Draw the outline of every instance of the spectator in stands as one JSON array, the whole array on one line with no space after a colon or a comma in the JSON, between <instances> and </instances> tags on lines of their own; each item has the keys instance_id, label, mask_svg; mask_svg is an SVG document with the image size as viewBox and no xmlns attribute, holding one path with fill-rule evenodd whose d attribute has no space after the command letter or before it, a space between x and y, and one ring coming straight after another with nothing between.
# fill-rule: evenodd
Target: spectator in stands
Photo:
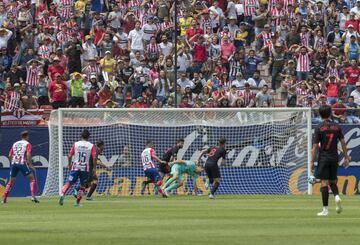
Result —
<instances>
[{"instance_id":1,"label":"spectator in stands","mask_svg":"<svg viewBox=\"0 0 360 245\"><path fill-rule=\"evenodd\" d=\"M39 106L37 101L38 99L37 97L33 95L33 93L31 89L28 89L26 94L24 97L23 95L21 99L23 106L23 107L25 110L32 109L37 109Z\"/></svg>"},{"instance_id":2,"label":"spectator in stands","mask_svg":"<svg viewBox=\"0 0 360 245\"><path fill-rule=\"evenodd\" d=\"M48 95L49 101L54 109L57 109L61 107L66 107L67 105L68 93L68 89L65 83L62 79L63 79L61 75L62 74L57 73L54 75L55 79L55 80L50 83L48 87Z\"/></svg>"},{"instance_id":3,"label":"spectator in stands","mask_svg":"<svg viewBox=\"0 0 360 245\"><path fill-rule=\"evenodd\" d=\"M259 107L269 107L273 105L272 101L272 97L268 92L268 85L264 85L262 88L262 90L256 94L255 101L256 99L256 106Z\"/></svg>"},{"instance_id":4,"label":"spectator in stands","mask_svg":"<svg viewBox=\"0 0 360 245\"><path fill-rule=\"evenodd\" d=\"M349 96L348 98L348 102L346 104L347 109L346 112L347 117L346 118L348 123L352 123L357 124L360 122L359 117L357 115L358 103L357 105L354 101L354 97L353 96ZM351 108L353 109L350 109Z\"/></svg>"},{"instance_id":5,"label":"spectator in stands","mask_svg":"<svg viewBox=\"0 0 360 245\"><path fill-rule=\"evenodd\" d=\"M332 115L335 121L339 123L343 123L347 122L346 108L347 108L342 97L340 97L336 103L332 105L333 111L333 115Z\"/></svg>"},{"instance_id":6,"label":"spectator in stands","mask_svg":"<svg viewBox=\"0 0 360 245\"><path fill-rule=\"evenodd\" d=\"M8 86L9 89L7 90L4 106L5 111L14 111L23 108L22 102L21 99L20 86L22 86L18 83L14 83L13 90L11 90L11 86L9 83L10 86Z\"/></svg>"},{"instance_id":7,"label":"spectator in stands","mask_svg":"<svg viewBox=\"0 0 360 245\"><path fill-rule=\"evenodd\" d=\"M84 92L83 88L84 82L81 73L76 72L72 74L72 77L70 81L70 96L71 94L70 103L71 107L75 108L80 107L80 108L84 106L85 102L84 101Z\"/></svg>"},{"instance_id":8,"label":"spectator in stands","mask_svg":"<svg viewBox=\"0 0 360 245\"><path fill-rule=\"evenodd\" d=\"M357 82L356 85L356 89L353 91L352 92L350 95L351 96L354 98L354 103L357 103L355 104L360 105L360 82Z\"/></svg>"},{"instance_id":9,"label":"spectator in stands","mask_svg":"<svg viewBox=\"0 0 360 245\"><path fill-rule=\"evenodd\" d=\"M113 167L132 167L134 163L133 162L130 151L130 149L126 144L122 149L121 153L118 158Z\"/></svg>"}]
</instances>

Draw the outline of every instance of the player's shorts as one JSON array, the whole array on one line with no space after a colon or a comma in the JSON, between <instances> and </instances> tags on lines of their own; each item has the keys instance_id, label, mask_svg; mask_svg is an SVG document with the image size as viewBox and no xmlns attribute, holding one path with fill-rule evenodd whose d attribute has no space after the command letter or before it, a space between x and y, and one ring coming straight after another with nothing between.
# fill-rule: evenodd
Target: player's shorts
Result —
<instances>
[{"instance_id":1,"label":"player's shorts","mask_svg":"<svg viewBox=\"0 0 360 245\"><path fill-rule=\"evenodd\" d=\"M165 174L169 174L171 171L171 166L170 168L169 164L160 163L159 166L159 172L161 172Z\"/></svg>"},{"instance_id":2,"label":"player's shorts","mask_svg":"<svg viewBox=\"0 0 360 245\"><path fill-rule=\"evenodd\" d=\"M94 173L89 174L88 181L88 183L92 183L90 182L94 181L98 180L98 178L97 174L93 172Z\"/></svg>"},{"instance_id":3,"label":"player's shorts","mask_svg":"<svg viewBox=\"0 0 360 245\"><path fill-rule=\"evenodd\" d=\"M213 164L215 163L206 163L205 166L205 171L209 179L221 178L219 177L221 177L220 172L219 165L218 167L217 163Z\"/></svg>"},{"instance_id":4,"label":"player's shorts","mask_svg":"<svg viewBox=\"0 0 360 245\"><path fill-rule=\"evenodd\" d=\"M73 185L74 184L76 183L79 178L80 180L80 185L82 186L86 186L87 183L89 178L89 172L85 171L82 171L78 170L76 171L71 171L68 178L68 182Z\"/></svg>"},{"instance_id":5,"label":"player's shorts","mask_svg":"<svg viewBox=\"0 0 360 245\"><path fill-rule=\"evenodd\" d=\"M24 175L22 176L28 176L31 172L31 170L27 164L12 164L10 170L10 177L16 177L19 171Z\"/></svg>"},{"instance_id":6,"label":"player's shorts","mask_svg":"<svg viewBox=\"0 0 360 245\"><path fill-rule=\"evenodd\" d=\"M157 181L161 180L161 177L157 169L155 168L151 168L144 171L146 177L151 180L153 181Z\"/></svg>"},{"instance_id":7,"label":"player's shorts","mask_svg":"<svg viewBox=\"0 0 360 245\"><path fill-rule=\"evenodd\" d=\"M318 163L317 169L317 173L316 177L317 179L326 180L337 180L337 176L338 162L324 159L322 160L320 159Z\"/></svg>"},{"instance_id":8,"label":"player's shorts","mask_svg":"<svg viewBox=\"0 0 360 245\"><path fill-rule=\"evenodd\" d=\"M173 165L171 169L171 173L169 173L173 176L176 175L177 177L178 182L182 182L184 179L184 177L180 170L182 167L180 165L176 164L174 165Z\"/></svg>"}]
</instances>

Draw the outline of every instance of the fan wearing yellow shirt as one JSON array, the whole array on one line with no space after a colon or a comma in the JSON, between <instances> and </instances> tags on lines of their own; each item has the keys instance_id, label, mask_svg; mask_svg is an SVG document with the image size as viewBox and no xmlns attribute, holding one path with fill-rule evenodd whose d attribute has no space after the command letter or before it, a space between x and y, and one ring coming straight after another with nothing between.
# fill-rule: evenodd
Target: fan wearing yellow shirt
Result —
<instances>
[{"instance_id":1,"label":"fan wearing yellow shirt","mask_svg":"<svg viewBox=\"0 0 360 245\"><path fill-rule=\"evenodd\" d=\"M70 81L70 88L71 98L70 103L72 108L76 108L78 107L82 108L84 105L85 104L84 99L84 93L83 86L84 82L81 74L77 72L76 72L72 74L72 78Z\"/></svg>"},{"instance_id":2,"label":"fan wearing yellow shirt","mask_svg":"<svg viewBox=\"0 0 360 245\"><path fill-rule=\"evenodd\" d=\"M180 31L180 36L184 36L186 35L186 31L191 25L191 23L193 19L194 18L190 16L190 12L187 10L185 10L184 13L184 17L182 17L179 19Z\"/></svg>"},{"instance_id":3,"label":"fan wearing yellow shirt","mask_svg":"<svg viewBox=\"0 0 360 245\"><path fill-rule=\"evenodd\" d=\"M246 31L246 27L244 22L241 22L240 25L239 29L235 31L234 36L234 44L237 50L241 47L245 46L246 40L246 39L248 36L248 32Z\"/></svg>"},{"instance_id":4,"label":"fan wearing yellow shirt","mask_svg":"<svg viewBox=\"0 0 360 245\"><path fill-rule=\"evenodd\" d=\"M75 16L77 17L81 17L84 12L85 12L85 8L87 1L85 0L77 0L75 3L74 7L75 11Z\"/></svg>"},{"instance_id":5,"label":"fan wearing yellow shirt","mask_svg":"<svg viewBox=\"0 0 360 245\"><path fill-rule=\"evenodd\" d=\"M105 57L104 58L100 60L100 67L105 81L108 81L108 73L113 74L116 66L116 60L111 57L111 53L110 51L106 51L105 53Z\"/></svg>"}]
</instances>

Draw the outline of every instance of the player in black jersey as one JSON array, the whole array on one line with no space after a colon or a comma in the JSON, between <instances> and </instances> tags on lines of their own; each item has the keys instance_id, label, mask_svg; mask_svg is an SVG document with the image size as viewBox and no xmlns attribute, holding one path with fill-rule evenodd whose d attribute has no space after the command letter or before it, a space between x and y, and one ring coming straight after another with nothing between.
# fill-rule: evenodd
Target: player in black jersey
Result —
<instances>
[{"instance_id":1,"label":"player in black jersey","mask_svg":"<svg viewBox=\"0 0 360 245\"><path fill-rule=\"evenodd\" d=\"M349 164L350 158L348 154L344 138L342 131L338 124L330 121L332 110L330 106L324 105L319 108L319 113L323 121L318 126L315 130L312 153L311 168L313 172L314 168L314 163L317 157L318 159L317 174L316 178L321 179L321 188L323 207L323 211L317 214L319 216L328 216L328 206L329 192L328 185L329 185L335 197L336 211L337 213L341 213L342 209L341 205L341 201L336 181L337 181L337 172L339 159L338 148L338 142L340 141L344 158L343 166L346 168Z\"/></svg>"},{"instance_id":2,"label":"player in black jersey","mask_svg":"<svg viewBox=\"0 0 360 245\"><path fill-rule=\"evenodd\" d=\"M169 174L171 170L171 168L169 165L169 163L175 160L177 160L177 155L179 150L183 148L184 144L184 140L185 139L181 138L176 141L176 144L165 152L162 158L162 160L166 162L165 164L161 163L160 163L159 167L159 171L162 178L166 175L164 174Z\"/></svg>"},{"instance_id":3,"label":"player in black jersey","mask_svg":"<svg viewBox=\"0 0 360 245\"><path fill-rule=\"evenodd\" d=\"M200 161L202 156L207 153L208 157L205 163L205 170L207 175L209 179L209 181L212 186L209 196L210 200L214 198L214 195L220 184L220 170L218 164L219 159L223 158L221 164L222 166L225 162L226 152L225 148L226 140L225 138L221 138L217 146L209 148L209 149L203 151L200 155L198 161Z\"/></svg>"},{"instance_id":4,"label":"player in black jersey","mask_svg":"<svg viewBox=\"0 0 360 245\"><path fill-rule=\"evenodd\" d=\"M165 175L170 173L171 169L171 168L169 165L169 163L175 161L173 160L177 160L177 155L179 150L183 148L184 144L184 140L185 139L181 138L177 140L175 145L168 149L164 154L161 160L162 160L167 163L160 163L159 166L159 172L162 179ZM145 181L143 181L141 187L141 193L144 193L146 187L149 183L153 183L149 180ZM155 194L157 191L157 186L155 186Z\"/></svg>"}]
</instances>

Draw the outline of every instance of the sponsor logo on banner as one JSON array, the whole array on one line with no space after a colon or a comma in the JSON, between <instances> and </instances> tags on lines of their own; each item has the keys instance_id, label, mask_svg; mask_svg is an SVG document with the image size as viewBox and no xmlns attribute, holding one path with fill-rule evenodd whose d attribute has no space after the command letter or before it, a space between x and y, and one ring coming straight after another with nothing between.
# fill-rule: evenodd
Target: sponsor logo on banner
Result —
<instances>
[{"instance_id":1,"label":"sponsor logo on banner","mask_svg":"<svg viewBox=\"0 0 360 245\"><path fill-rule=\"evenodd\" d=\"M31 126L38 125L42 119L43 117L44 111L42 110L26 110L28 111L21 110L17 110L13 112L3 112L0 114L1 118L1 125L4 126Z\"/></svg>"}]
</instances>

